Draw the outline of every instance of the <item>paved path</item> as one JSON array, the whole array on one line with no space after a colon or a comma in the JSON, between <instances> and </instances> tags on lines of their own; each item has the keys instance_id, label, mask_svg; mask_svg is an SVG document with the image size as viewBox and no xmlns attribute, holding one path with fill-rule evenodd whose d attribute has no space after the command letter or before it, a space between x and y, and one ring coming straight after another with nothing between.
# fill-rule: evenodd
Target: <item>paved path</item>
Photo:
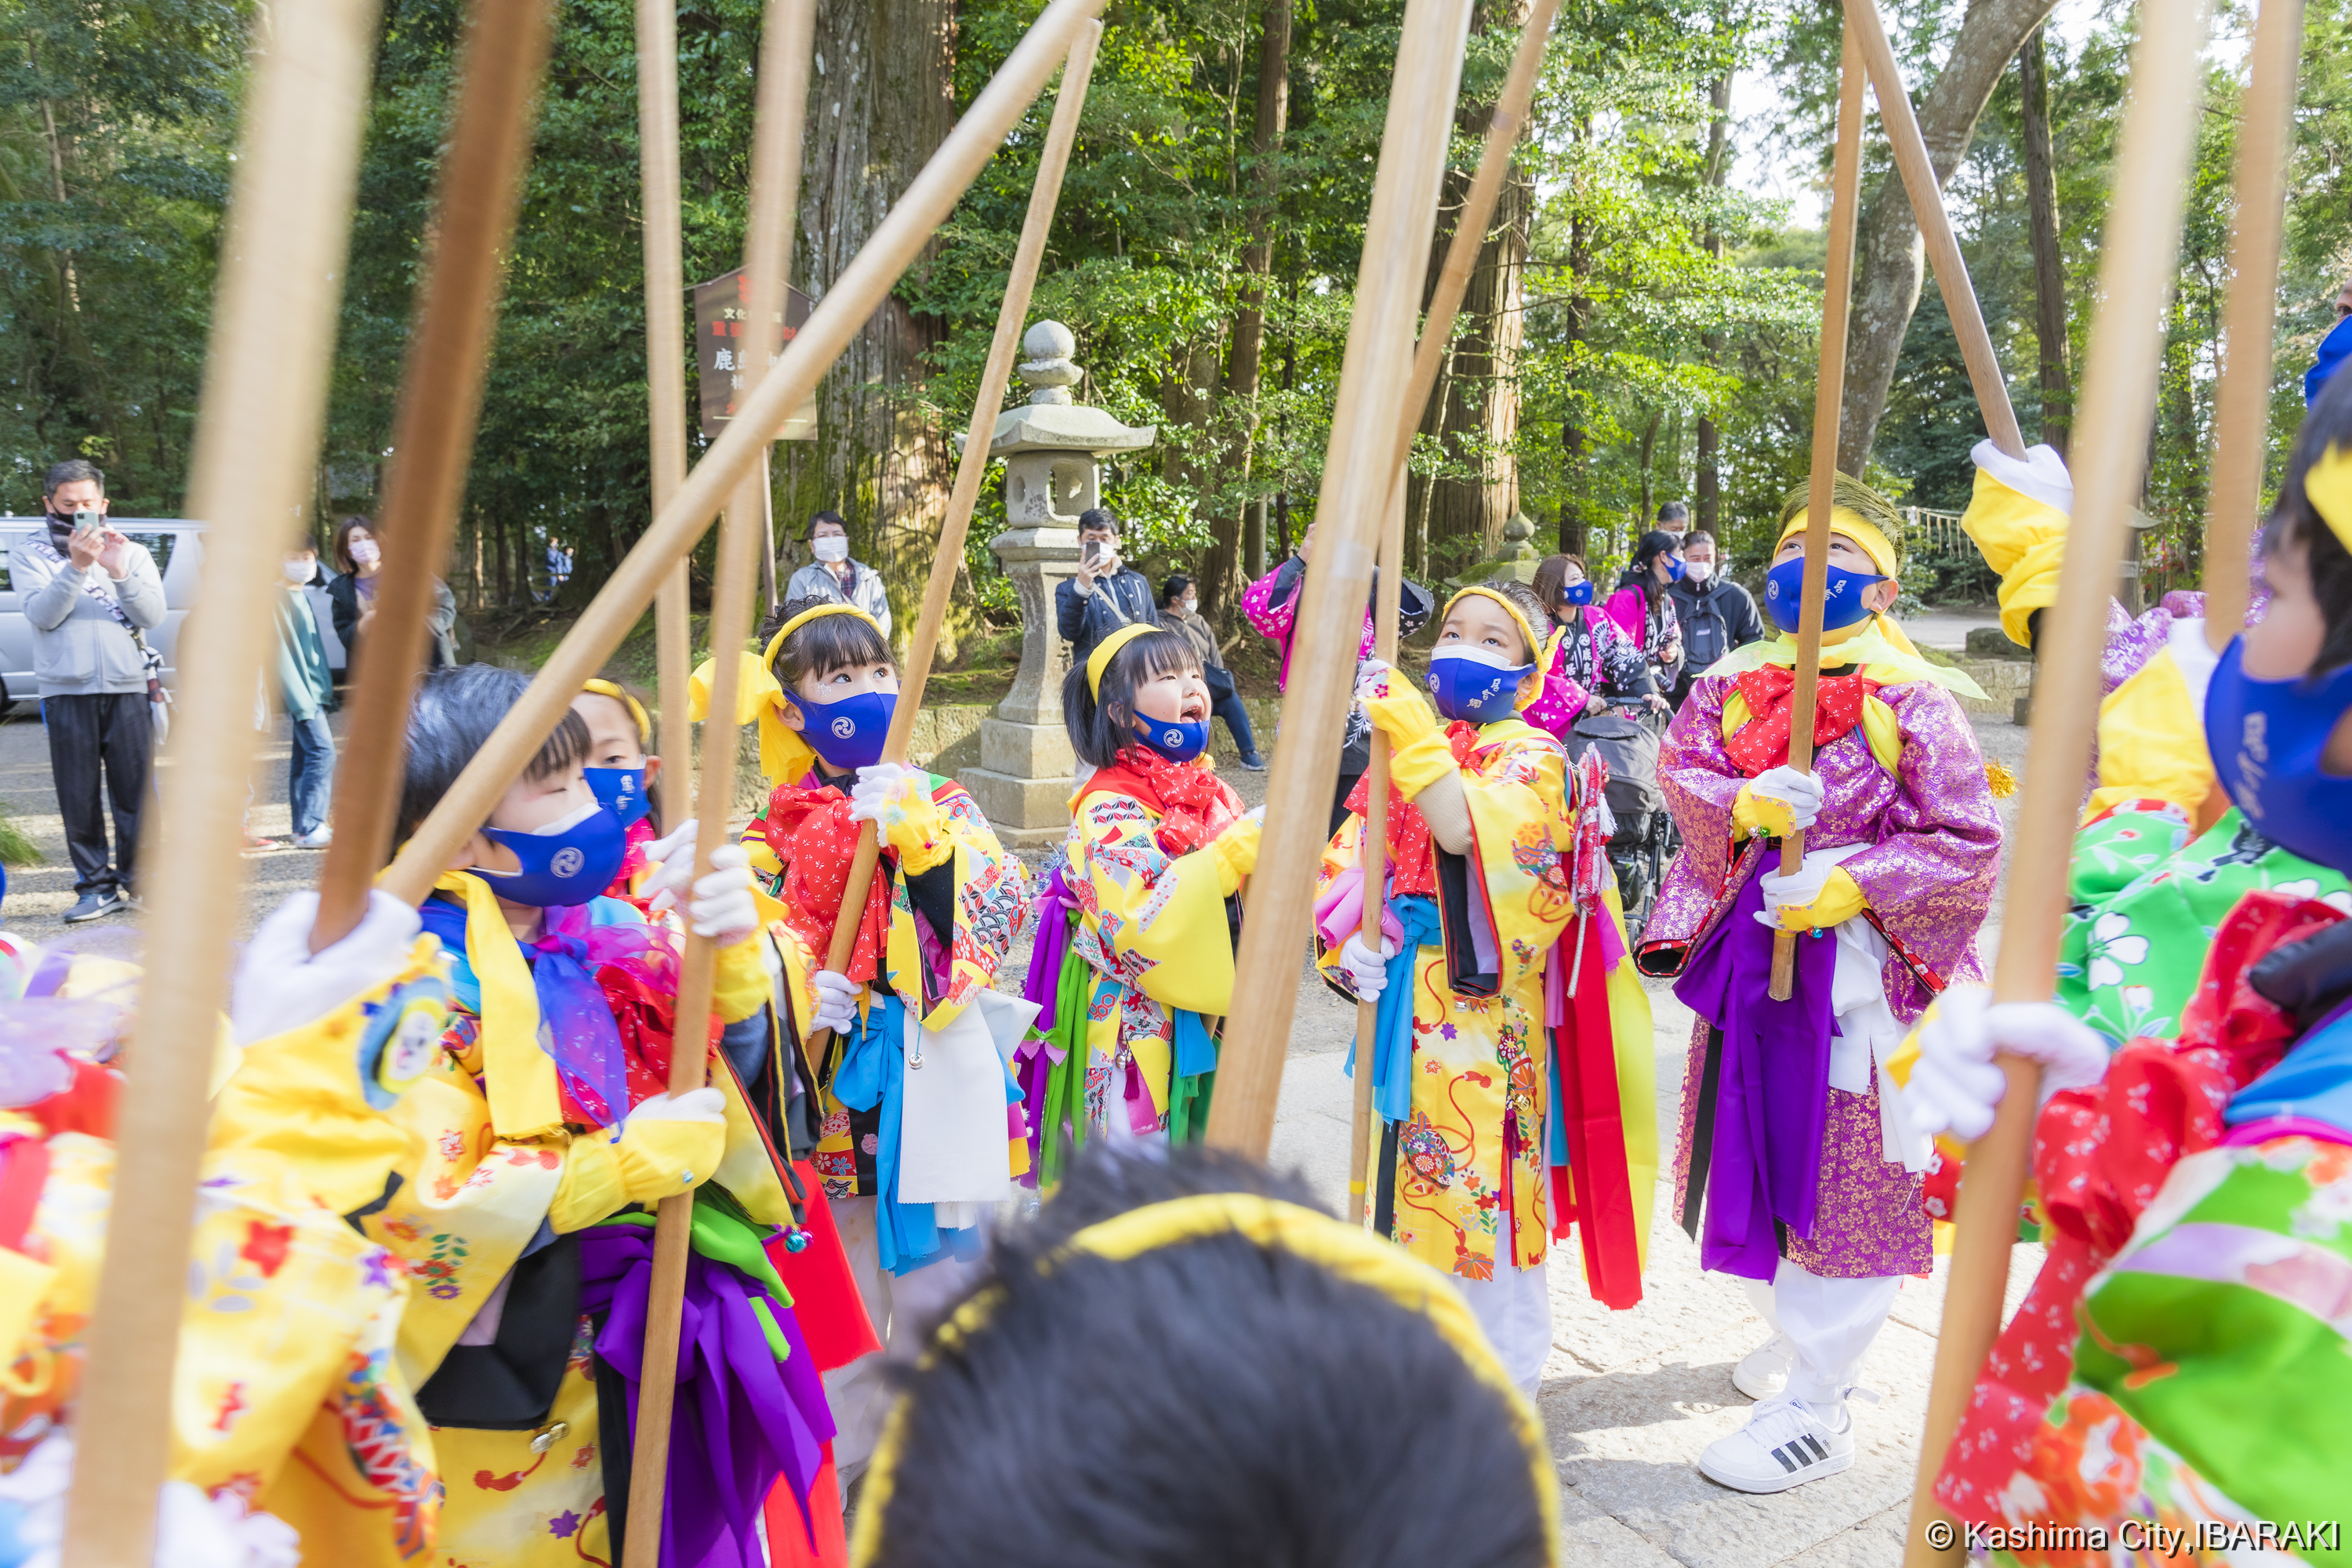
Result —
<instances>
[{"instance_id":1,"label":"paved path","mask_svg":"<svg viewBox=\"0 0 2352 1568\"><path fill-rule=\"evenodd\" d=\"M1695 1468L1700 1448L1742 1423L1749 1403L1730 1385L1730 1366L1766 1335L1738 1282L1699 1271L1695 1245L1670 1221L1671 1175L1658 1185L1642 1305L1625 1313L1605 1310L1587 1297L1573 1248L1557 1254L1550 1273L1556 1337L1539 1402L1560 1479L1562 1519L1573 1562L1600 1568L1757 1568L1889 1563L1898 1557L1943 1293L1941 1278L1907 1282L1864 1374L1885 1403L1855 1406L1861 1431L1857 1462L1848 1473L1774 1497L1752 1498L1709 1483ZM1299 1171L1335 1208L1345 1192L1349 1088L1340 1069L1354 1022L1348 1010L1303 972L1271 1159ZM48 868L12 871L3 924L46 941L65 931L57 917L73 900L39 724L15 717L0 725L0 798L51 859ZM284 850L248 860L254 889L194 915L232 920L241 936L283 892L314 879L320 855ZM1690 1015L1664 986L1652 987L1662 1144L1670 1161ZM275 736L257 768L255 829L274 837L286 833L284 735ZM2025 731L2000 719L1977 719L1987 752L2021 773ZM2038 1249L2021 1248L2011 1288L2013 1303L2038 1261ZM1252 801L1262 799L1265 775L1231 774ZM1027 955L1019 952L1005 980L1016 986ZM129 923L114 916L100 931Z\"/></svg>"}]
</instances>

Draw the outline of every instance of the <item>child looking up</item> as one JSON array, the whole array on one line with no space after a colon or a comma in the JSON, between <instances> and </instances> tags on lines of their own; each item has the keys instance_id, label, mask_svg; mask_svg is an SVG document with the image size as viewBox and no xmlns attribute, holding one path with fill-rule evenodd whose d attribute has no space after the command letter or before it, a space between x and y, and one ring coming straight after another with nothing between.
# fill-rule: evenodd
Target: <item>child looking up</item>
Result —
<instances>
[{"instance_id":1,"label":"child looking up","mask_svg":"<svg viewBox=\"0 0 2352 1568\"><path fill-rule=\"evenodd\" d=\"M648 847L662 835L662 816L653 791L663 763L648 751L653 742L653 726L638 696L619 682L599 677L587 681L570 706L587 726L590 740L584 773L593 791L625 830L626 846L622 870L607 891L617 897L628 897L651 871Z\"/></svg>"},{"instance_id":2,"label":"child looking up","mask_svg":"<svg viewBox=\"0 0 2352 1568\"><path fill-rule=\"evenodd\" d=\"M587 782L588 726L570 712L459 851L418 913L449 955L456 1016L436 1066L395 1113L415 1139L399 1185L365 1220L368 1234L401 1253L415 1287L399 1333L449 1487L437 1550L446 1558L527 1565L618 1558L616 1507L625 1500L654 1206L667 1196L698 1193L686 1306L702 1352L683 1356L667 1521L665 1559L700 1562L712 1552L749 1550L765 1495L780 1476L805 1500L832 1422L789 1301L760 1247L769 1229L795 1220L769 1141L744 1092L777 1068L776 1033L743 851L723 845L686 905L693 930L718 943L718 1040L708 1087L674 1100L667 1094L681 939L632 904L604 896L624 858L624 831ZM410 719L398 837L413 834L529 684L523 673L473 664L432 673L420 685ZM677 902L692 866L692 825L652 846L651 909ZM709 1445L700 1414L750 1408L761 1412L757 1439ZM770 1322L791 1352L779 1358Z\"/></svg>"},{"instance_id":3,"label":"child looking up","mask_svg":"<svg viewBox=\"0 0 2352 1568\"><path fill-rule=\"evenodd\" d=\"M1030 1119L1047 1178L1058 1175L1063 1140L1150 1138L1197 1142L1204 1132L1216 1056L1212 1028L1231 1007L1241 882L1255 867L1260 825L1216 773L1208 751L1211 697L1197 650L1184 635L1134 624L1108 635L1065 679L1063 707L1074 752L1095 770L1073 796L1074 823L1047 890L1029 995L1052 1001L1050 1064L1033 1045L1024 1055Z\"/></svg>"}]
</instances>

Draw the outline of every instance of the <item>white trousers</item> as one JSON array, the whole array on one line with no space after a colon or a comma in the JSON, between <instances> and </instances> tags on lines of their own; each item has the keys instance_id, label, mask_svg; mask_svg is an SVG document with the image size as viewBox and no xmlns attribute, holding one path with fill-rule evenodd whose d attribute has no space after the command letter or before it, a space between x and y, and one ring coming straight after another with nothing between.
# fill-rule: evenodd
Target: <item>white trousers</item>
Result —
<instances>
[{"instance_id":1,"label":"white trousers","mask_svg":"<svg viewBox=\"0 0 2352 1568\"><path fill-rule=\"evenodd\" d=\"M1796 1350L1786 1393L1811 1405L1842 1402L1846 1390L1856 1383L1868 1351L1886 1321L1900 1284L1900 1277L1835 1279L1818 1276L1782 1258L1771 1283L1745 1280L1750 1300L1776 1332L1787 1334Z\"/></svg>"},{"instance_id":2,"label":"white trousers","mask_svg":"<svg viewBox=\"0 0 2352 1568\"><path fill-rule=\"evenodd\" d=\"M1496 1278L1484 1281L1455 1277L1453 1281L1469 1305L1508 1377L1532 1398L1539 1388L1543 1370L1552 1346L1551 1310L1544 1266L1516 1268L1506 1263L1499 1266Z\"/></svg>"},{"instance_id":3,"label":"white trousers","mask_svg":"<svg viewBox=\"0 0 2352 1568\"><path fill-rule=\"evenodd\" d=\"M884 1370L886 1363L912 1363L933 1327L967 1291L980 1270L980 1263L949 1257L901 1276L893 1276L879 1266L873 1196L832 1200L831 1207L850 1268L883 1350L823 1374L827 1399L836 1425L835 1457L842 1492L866 1470L894 1396Z\"/></svg>"}]
</instances>

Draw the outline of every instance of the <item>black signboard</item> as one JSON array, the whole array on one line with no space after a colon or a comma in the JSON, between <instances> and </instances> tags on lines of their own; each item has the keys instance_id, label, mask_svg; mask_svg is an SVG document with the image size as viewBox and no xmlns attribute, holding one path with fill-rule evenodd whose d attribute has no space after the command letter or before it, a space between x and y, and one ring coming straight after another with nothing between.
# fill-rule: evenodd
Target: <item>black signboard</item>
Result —
<instances>
[{"instance_id":1,"label":"black signboard","mask_svg":"<svg viewBox=\"0 0 2352 1568\"><path fill-rule=\"evenodd\" d=\"M700 427L706 438L715 439L734 416L738 406L766 368L747 363L749 300L744 269L740 268L694 287L695 336L698 369ZM774 439L812 440L815 437L816 406L814 393L774 431ZM811 300L798 289L787 288L779 347L790 342L811 312Z\"/></svg>"}]
</instances>

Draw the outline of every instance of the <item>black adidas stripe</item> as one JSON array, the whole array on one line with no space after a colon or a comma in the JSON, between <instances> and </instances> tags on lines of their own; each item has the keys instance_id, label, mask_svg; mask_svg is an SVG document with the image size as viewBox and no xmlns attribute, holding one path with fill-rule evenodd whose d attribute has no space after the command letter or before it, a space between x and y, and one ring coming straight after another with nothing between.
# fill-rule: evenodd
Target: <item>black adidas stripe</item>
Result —
<instances>
[{"instance_id":1,"label":"black adidas stripe","mask_svg":"<svg viewBox=\"0 0 2352 1568\"><path fill-rule=\"evenodd\" d=\"M1784 1446L1771 1450L1771 1456L1781 1464L1785 1473L1795 1473L1800 1467L1799 1462L1791 1459ZM1810 1463L1809 1459L1804 1463Z\"/></svg>"}]
</instances>

